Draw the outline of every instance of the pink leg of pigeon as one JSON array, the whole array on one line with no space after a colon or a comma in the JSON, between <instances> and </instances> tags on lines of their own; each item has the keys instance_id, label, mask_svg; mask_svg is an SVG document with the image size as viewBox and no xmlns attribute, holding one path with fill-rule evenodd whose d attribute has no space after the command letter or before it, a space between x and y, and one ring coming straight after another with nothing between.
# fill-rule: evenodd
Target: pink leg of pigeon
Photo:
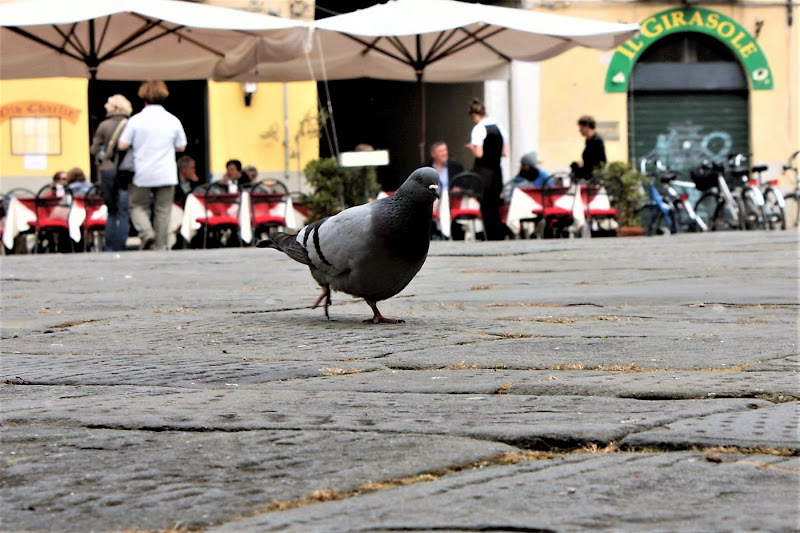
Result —
<instances>
[{"instance_id":1,"label":"pink leg of pigeon","mask_svg":"<svg viewBox=\"0 0 800 533\"><path fill-rule=\"evenodd\" d=\"M311 309L317 308L324 299L324 311L326 318L330 319L329 318L328 308L331 304L331 298L329 285L321 285L323 290L321 294L315 302Z\"/></svg>"},{"instance_id":2,"label":"pink leg of pigeon","mask_svg":"<svg viewBox=\"0 0 800 533\"><path fill-rule=\"evenodd\" d=\"M386 323L392 324L399 323L404 323L405 321L401 319L393 319L384 317L379 311L375 302L369 300L365 300L368 305L373 309L374 315L371 319L364 320L364 323L373 323L371 324Z\"/></svg>"}]
</instances>

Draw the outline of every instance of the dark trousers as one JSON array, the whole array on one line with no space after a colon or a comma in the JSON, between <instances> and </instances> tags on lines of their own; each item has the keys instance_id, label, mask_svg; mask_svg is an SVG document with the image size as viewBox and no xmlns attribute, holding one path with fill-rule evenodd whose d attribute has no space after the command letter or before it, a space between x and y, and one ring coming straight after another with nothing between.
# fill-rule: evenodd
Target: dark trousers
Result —
<instances>
[{"instance_id":1,"label":"dark trousers","mask_svg":"<svg viewBox=\"0 0 800 533\"><path fill-rule=\"evenodd\" d=\"M500 196L502 192L502 174L499 166L496 168L491 168L479 167L474 170L481 175L484 183L484 189L481 201L481 216L483 220L487 240L504 240L505 236L505 229L501 219L499 209L501 201Z\"/></svg>"}]
</instances>

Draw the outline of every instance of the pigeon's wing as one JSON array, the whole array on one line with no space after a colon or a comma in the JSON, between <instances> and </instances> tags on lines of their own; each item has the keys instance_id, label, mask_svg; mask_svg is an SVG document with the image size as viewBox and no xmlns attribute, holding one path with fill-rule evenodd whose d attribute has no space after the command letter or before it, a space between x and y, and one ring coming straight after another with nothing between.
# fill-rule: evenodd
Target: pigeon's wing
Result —
<instances>
[{"instance_id":1,"label":"pigeon's wing","mask_svg":"<svg viewBox=\"0 0 800 533\"><path fill-rule=\"evenodd\" d=\"M316 226L312 225L308 226L302 236L298 234L298 241L301 241L314 267L318 268L330 276L336 276L349 271L353 263L375 248L377 238L373 232L372 210L375 203L371 203L350 208L332 217L326 219Z\"/></svg>"}]
</instances>

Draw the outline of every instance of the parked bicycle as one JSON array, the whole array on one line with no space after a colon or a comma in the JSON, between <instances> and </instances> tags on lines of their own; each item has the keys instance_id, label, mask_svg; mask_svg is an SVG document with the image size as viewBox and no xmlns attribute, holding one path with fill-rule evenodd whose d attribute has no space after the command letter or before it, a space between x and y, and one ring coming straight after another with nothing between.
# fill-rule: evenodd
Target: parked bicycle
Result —
<instances>
[{"instance_id":1,"label":"parked bicycle","mask_svg":"<svg viewBox=\"0 0 800 533\"><path fill-rule=\"evenodd\" d=\"M689 200L689 193L679 192L672 186L680 186L684 188L696 188L693 183L678 181L679 174L669 169L659 160L654 161L656 171L652 173L647 173L647 165L650 160L645 158L640 161L640 172L649 175L650 179L647 189L650 201L639 210L642 226L646 235L671 234L688 231L704 231L708 229L705 223L696 213Z\"/></svg>"},{"instance_id":2,"label":"parked bicycle","mask_svg":"<svg viewBox=\"0 0 800 533\"><path fill-rule=\"evenodd\" d=\"M784 175L788 175L793 172L794 178L794 190L784 195L785 200L792 200L794 204L794 209L790 210L787 205L786 212L792 216L790 227L795 228L800 227L800 174L798 174L798 168L794 161L800 153L800 149L791 154L787 163L783 167Z\"/></svg>"},{"instance_id":3,"label":"parked bicycle","mask_svg":"<svg viewBox=\"0 0 800 533\"><path fill-rule=\"evenodd\" d=\"M767 165L759 165L751 168L752 173L756 174L756 178L751 177L751 181L756 185L760 187L764 200L764 208L767 225L770 230L777 228L786 230L785 201L783 195L778 187L778 180L776 179L764 183L761 173L768 169Z\"/></svg>"},{"instance_id":4,"label":"parked bicycle","mask_svg":"<svg viewBox=\"0 0 800 533\"><path fill-rule=\"evenodd\" d=\"M704 192L695 204L694 209L697 214L703 221L710 231L743 229L742 218L740 214L739 202L729 187L725 179L724 168L720 163L705 161L696 169L692 170L690 175L698 190Z\"/></svg>"},{"instance_id":5,"label":"parked bicycle","mask_svg":"<svg viewBox=\"0 0 800 533\"><path fill-rule=\"evenodd\" d=\"M758 183L750 178L749 156L744 153L729 154L727 173L727 180L732 187L733 197L738 201L741 220L740 225L745 229L767 229L767 217L765 209L765 200Z\"/></svg>"}]
</instances>

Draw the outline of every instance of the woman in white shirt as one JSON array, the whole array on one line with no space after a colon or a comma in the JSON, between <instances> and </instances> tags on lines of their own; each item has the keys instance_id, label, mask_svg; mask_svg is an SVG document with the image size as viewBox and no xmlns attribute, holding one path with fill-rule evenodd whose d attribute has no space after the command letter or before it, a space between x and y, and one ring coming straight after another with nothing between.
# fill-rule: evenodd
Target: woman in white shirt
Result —
<instances>
[{"instance_id":1,"label":"woman in white shirt","mask_svg":"<svg viewBox=\"0 0 800 533\"><path fill-rule=\"evenodd\" d=\"M143 249L167 249L170 216L174 195L174 188L178 182L175 153L184 151L187 143L185 132L178 118L166 111L162 104L170 94L164 81L145 81L139 88L138 95L145 103L144 109L129 119L120 137L118 150L133 149L134 174L133 181L129 188L130 219L140 236ZM154 204L152 225L149 216L149 206L154 196Z\"/></svg>"}]
</instances>

